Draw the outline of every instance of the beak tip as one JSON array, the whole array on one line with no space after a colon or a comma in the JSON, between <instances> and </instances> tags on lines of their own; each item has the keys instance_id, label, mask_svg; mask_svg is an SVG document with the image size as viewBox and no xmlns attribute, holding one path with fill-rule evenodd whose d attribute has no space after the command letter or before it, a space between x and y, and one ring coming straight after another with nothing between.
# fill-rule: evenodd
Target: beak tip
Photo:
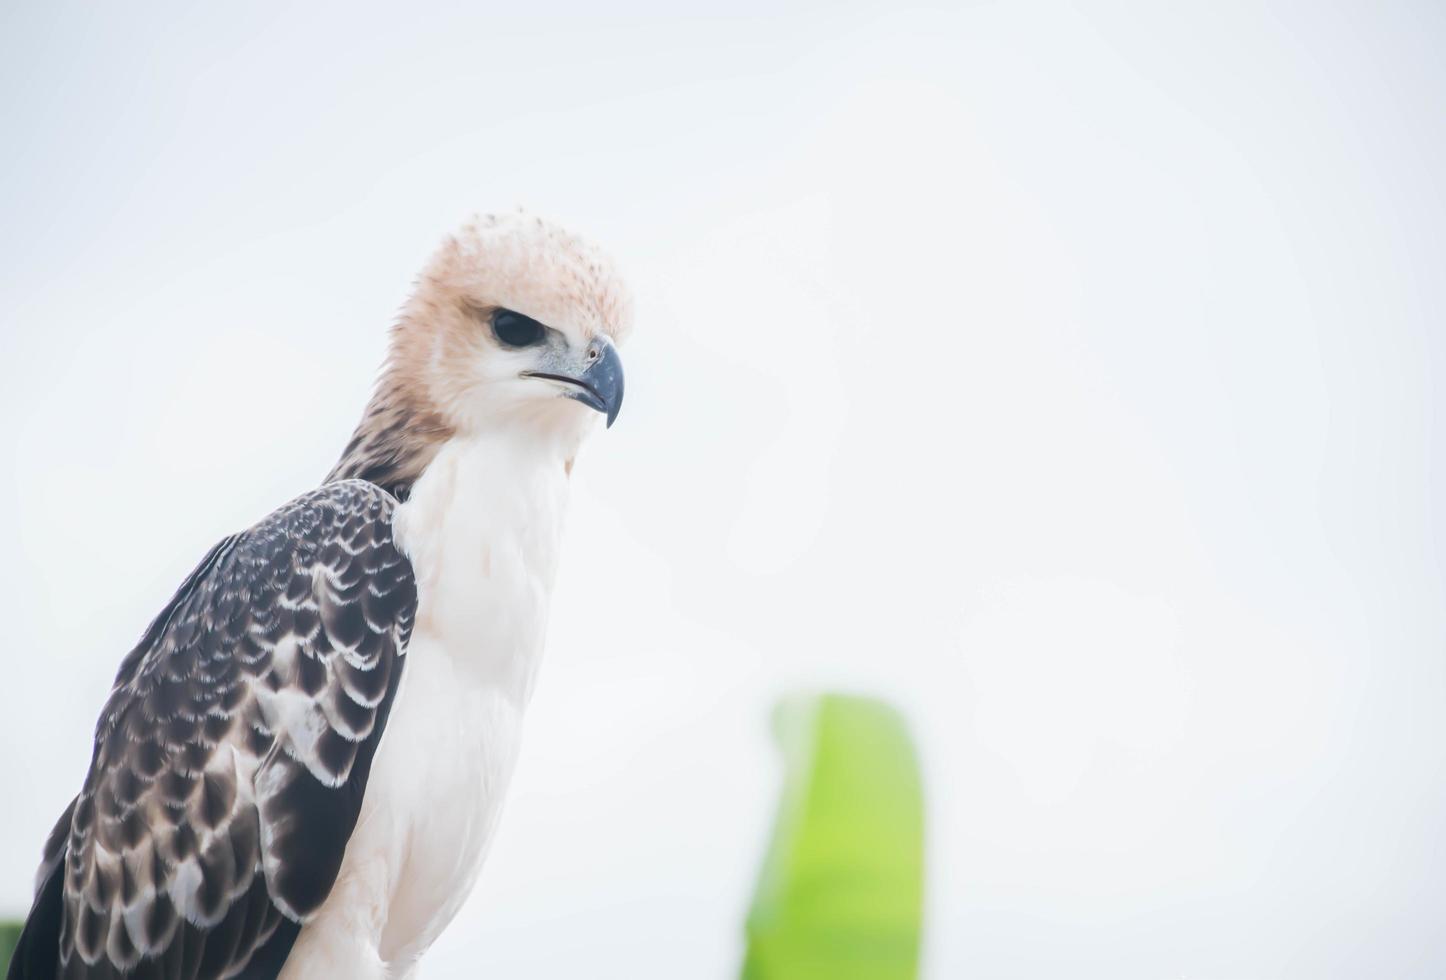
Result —
<instances>
[{"instance_id":1,"label":"beak tip","mask_svg":"<svg viewBox=\"0 0 1446 980\"><path fill-rule=\"evenodd\" d=\"M562 373L551 374L533 373L533 376L547 378L563 383L568 387L563 393L565 397L575 400L604 415L607 428L611 428L620 412L624 391L624 377L621 362L614 347L608 342L593 348L602 352L602 356L594 359L580 374Z\"/></svg>"},{"instance_id":2,"label":"beak tip","mask_svg":"<svg viewBox=\"0 0 1446 980\"><path fill-rule=\"evenodd\" d=\"M616 349L609 343L605 347L604 355L595 369L597 389L602 399L607 428L611 428L620 413L625 389L622 365Z\"/></svg>"}]
</instances>

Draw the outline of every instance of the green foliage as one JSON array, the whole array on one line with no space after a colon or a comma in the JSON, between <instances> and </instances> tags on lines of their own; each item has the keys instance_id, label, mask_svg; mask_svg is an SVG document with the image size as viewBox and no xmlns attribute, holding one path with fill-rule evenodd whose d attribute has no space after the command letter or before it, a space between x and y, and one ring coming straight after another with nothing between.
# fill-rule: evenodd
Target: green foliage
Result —
<instances>
[{"instance_id":1,"label":"green foliage","mask_svg":"<svg viewBox=\"0 0 1446 980\"><path fill-rule=\"evenodd\" d=\"M912 980L917 974L923 895L923 803L916 753L900 715L879 701L835 695L785 702L775 713L775 730L785 761L785 783L774 832L748 922L748 949L743 969L743 980Z\"/></svg>"},{"instance_id":2,"label":"green foliage","mask_svg":"<svg viewBox=\"0 0 1446 980\"><path fill-rule=\"evenodd\" d=\"M8 968L9 962L19 938L23 923L17 922L0 922L0 976L4 976Z\"/></svg>"}]
</instances>

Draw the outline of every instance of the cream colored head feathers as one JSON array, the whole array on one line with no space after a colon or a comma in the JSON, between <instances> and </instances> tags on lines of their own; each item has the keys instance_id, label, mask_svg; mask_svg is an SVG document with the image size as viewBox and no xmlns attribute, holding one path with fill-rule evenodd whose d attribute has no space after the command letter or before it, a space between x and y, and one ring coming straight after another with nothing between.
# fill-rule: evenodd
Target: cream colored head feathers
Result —
<instances>
[{"instance_id":1,"label":"cream colored head feathers","mask_svg":"<svg viewBox=\"0 0 1446 980\"><path fill-rule=\"evenodd\" d=\"M570 331L587 340L600 331L620 343L632 325L632 299L610 259L588 242L543 219L519 210L501 215L484 215L467 224L438 248L423 271L412 302L430 305L447 302L505 306L559 330Z\"/></svg>"},{"instance_id":2,"label":"cream colored head feathers","mask_svg":"<svg viewBox=\"0 0 1446 980\"><path fill-rule=\"evenodd\" d=\"M632 299L611 261L591 244L540 218L519 211L477 218L447 239L429 259L393 331L388 360L376 393L356 433L330 478L361 477L403 493L446 439L508 427L573 449L603 412L611 422L622 394L621 366L615 347L632 328ZM593 373L606 367L615 372L616 391L599 392ZM518 336L519 323L535 335Z\"/></svg>"}]
</instances>

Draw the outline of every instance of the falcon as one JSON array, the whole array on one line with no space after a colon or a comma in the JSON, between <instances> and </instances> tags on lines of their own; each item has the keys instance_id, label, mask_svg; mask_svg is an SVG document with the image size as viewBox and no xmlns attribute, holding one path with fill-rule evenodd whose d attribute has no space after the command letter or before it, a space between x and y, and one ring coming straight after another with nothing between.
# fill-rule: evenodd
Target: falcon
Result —
<instances>
[{"instance_id":1,"label":"falcon","mask_svg":"<svg viewBox=\"0 0 1446 980\"><path fill-rule=\"evenodd\" d=\"M89 772L45 844L35 897L8 975L19 978L407 978L470 893L497 825L541 654L574 457L599 420L612 425L623 401L624 381L617 345L632 324L630 297L611 262L586 242L541 219L519 212L479 218L445 241L424 268L394 327L381 378L353 436L323 484L210 549L123 661L97 725Z\"/></svg>"}]
</instances>

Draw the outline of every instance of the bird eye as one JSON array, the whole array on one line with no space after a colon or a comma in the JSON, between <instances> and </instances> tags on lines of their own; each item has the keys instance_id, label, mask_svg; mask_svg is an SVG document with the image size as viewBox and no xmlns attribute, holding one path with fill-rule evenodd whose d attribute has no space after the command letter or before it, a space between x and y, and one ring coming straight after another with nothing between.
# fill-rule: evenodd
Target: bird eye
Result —
<instances>
[{"instance_id":1,"label":"bird eye","mask_svg":"<svg viewBox=\"0 0 1446 980\"><path fill-rule=\"evenodd\" d=\"M547 329L540 322L519 313L504 309L496 309L492 315L492 327L494 334L502 344L512 347L527 347L542 343Z\"/></svg>"}]
</instances>

